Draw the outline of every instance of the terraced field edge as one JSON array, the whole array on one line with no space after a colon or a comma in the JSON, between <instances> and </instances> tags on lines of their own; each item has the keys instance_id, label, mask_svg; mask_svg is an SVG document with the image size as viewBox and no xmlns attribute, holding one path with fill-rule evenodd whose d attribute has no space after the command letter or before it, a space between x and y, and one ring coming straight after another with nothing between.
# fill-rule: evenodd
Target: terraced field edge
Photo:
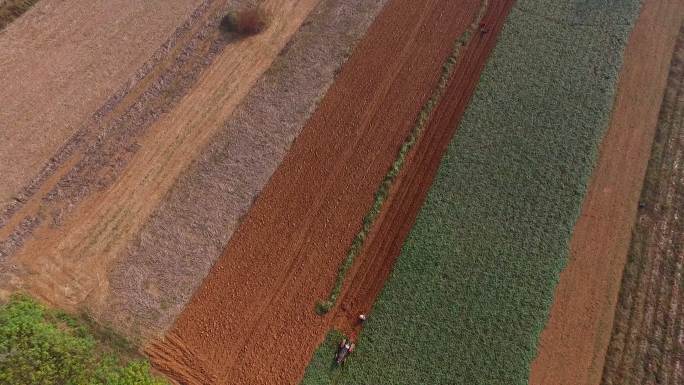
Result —
<instances>
[{"instance_id":1,"label":"terraced field edge","mask_svg":"<svg viewBox=\"0 0 684 385\"><path fill-rule=\"evenodd\" d=\"M622 0L608 5L582 1L519 0L509 18L481 79L480 84L437 173L437 177L390 277L359 340L357 350L339 379L331 382L308 371L304 384L338 383L343 384L527 384L530 362L535 358L538 339L546 321L558 278L567 260L569 242L598 153L598 148L610 118L624 47L640 7L639 0ZM315 359L310 367L321 366Z\"/></svg>"}]
</instances>

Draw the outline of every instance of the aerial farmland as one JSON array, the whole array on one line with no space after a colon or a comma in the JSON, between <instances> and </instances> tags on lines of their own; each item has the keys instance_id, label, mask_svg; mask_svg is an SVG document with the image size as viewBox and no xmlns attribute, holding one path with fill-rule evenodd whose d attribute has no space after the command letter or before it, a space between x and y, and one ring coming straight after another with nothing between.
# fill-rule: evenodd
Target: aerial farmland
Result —
<instances>
[{"instance_id":1,"label":"aerial farmland","mask_svg":"<svg viewBox=\"0 0 684 385\"><path fill-rule=\"evenodd\" d=\"M684 384L684 3L680 0L89 0L0 0L0 385L321 385L344 384L385 385L571 385Z\"/></svg>"}]
</instances>

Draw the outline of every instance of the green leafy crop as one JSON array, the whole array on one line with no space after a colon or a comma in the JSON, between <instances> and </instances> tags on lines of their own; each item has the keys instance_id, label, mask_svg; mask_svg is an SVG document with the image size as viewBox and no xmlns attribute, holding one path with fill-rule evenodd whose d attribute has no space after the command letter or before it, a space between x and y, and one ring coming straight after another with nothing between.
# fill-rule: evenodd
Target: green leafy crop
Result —
<instances>
[{"instance_id":1,"label":"green leafy crop","mask_svg":"<svg viewBox=\"0 0 684 385\"><path fill-rule=\"evenodd\" d=\"M107 353L104 348L100 347L88 329L75 319L61 312L50 310L24 295L14 295L8 303L0 307L0 384L15 385L166 385L165 381L153 377L150 373L149 363L141 360L133 360L124 364L112 353Z\"/></svg>"}]
</instances>

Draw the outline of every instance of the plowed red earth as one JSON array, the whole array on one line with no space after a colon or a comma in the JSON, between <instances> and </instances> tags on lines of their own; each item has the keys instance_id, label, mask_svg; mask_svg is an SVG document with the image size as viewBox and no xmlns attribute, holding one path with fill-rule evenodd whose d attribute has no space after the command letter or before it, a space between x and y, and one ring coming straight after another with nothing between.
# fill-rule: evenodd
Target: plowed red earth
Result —
<instances>
[{"instance_id":1,"label":"plowed red earth","mask_svg":"<svg viewBox=\"0 0 684 385\"><path fill-rule=\"evenodd\" d=\"M467 46L461 52L457 66L440 103L435 109L423 134L408 157L402 170L391 190L388 198L365 243L364 248L348 275L336 316L335 328L351 335L357 334L357 315L368 313L388 277L429 190L443 155L458 126L478 82L479 77L489 55L496 42L496 37L500 31L511 8L515 4L515 0L493 1L481 21L489 31L487 34L475 33Z\"/></svg>"},{"instance_id":2,"label":"plowed red earth","mask_svg":"<svg viewBox=\"0 0 684 385\"><path fill-rule=\"evenodd\" d=\"M150 345L147 350L157 368L183 384L297 384L313 352L335 319L334 313L322 318L313 313L316 301L327 296L340 265L364 215L372 205L374 193L410 130L421 108L435 87L444 62L451 52L454 42L474 21L482 5L481 1L471 0L455 3L449 0L393 0L384 9L354 52L317 110L231 240L226 250L164 340ZM352 297L377 294L399 248L382 246L383 242L400 244L415 216L443 152L464 109L495 38L494 30L486 35L475 34L464 53L443 100L412 157L377 228L381 230L371 243L383 251L374 261L367 260L371 252L364 252L353 271L370 271L362 281L361 290L344 295L343 300L365 308L373 302L354 301ZM512 1L492 5L484 19L499 28ZM402 210L401 201L409 202Z\"/></svg>"}]
</instances>

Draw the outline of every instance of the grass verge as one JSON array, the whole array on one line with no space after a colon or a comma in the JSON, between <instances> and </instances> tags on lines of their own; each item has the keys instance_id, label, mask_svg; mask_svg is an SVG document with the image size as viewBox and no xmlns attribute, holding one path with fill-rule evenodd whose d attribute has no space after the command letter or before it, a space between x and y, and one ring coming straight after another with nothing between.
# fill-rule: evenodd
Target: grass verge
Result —
<instances>
[{"instance_id":1,"label":"grass verge","mask_svg":"<svg viewBox=\"0 0 684 385\"><path fill-rule=\"evenodd\" d=\"M0 0L0 31L1 31L14 20L19 17L40 0Z\"/></svg>"},{"instance_id":2,"label":"grass verge","mask_svg":"<svg viewBox=\"0 0 684 385\"><path fill-rule=\"evenodd\" d=\"M362 220L362 227L355 236L344 260L340 267L333 287L327 299L318 301L316 305L316 311L319 315L323 315L330 311L335 304L343 286L345 278L355 259L361 251L366 239L388 196L391 188L400 172L408 155L422 134L430 116L444 94L449 80L452 75L461 50L469 41L476 28L478 27L489 0L483 0L481 10L471 28L467 30L457 39L451 54L442 67L442 71L437 86L428 100L421 110L414 125L399 151L396 158L389 169L375 194L373 204Z\"/></svg>"},{"instance_id":3,"label":"grass verge","mask_svg":"<svg viewBox=\"0 0 684 385\"><path fill-rule=\"evenodd\" d=\"M24 295L13 295L8 303L0 306L0 384L25 385L161 385L168 384L163 380L152 376L148 362L137 357L133 349L124 339L105 329L97 327L94 323L82 321L61 311L49 309Z\"/></svg>"},{"instance_id":4,"label":"grass verge","mask_svg":"<svg viewBox=\"0 0 684 385\"><path fill-rule=\"evenodd\" d=\"M538 339L547 319L555 287L568 256L569 242L598 152L599 145L609 121L624 47L639 9L639 0L603 2L576 0L519 0L508 18L469 107L443 159L425 203L360 338L354 357L338 384L480 384L495 385L527 384L530 364L535 357ZM307 372L306 384L329 384L323 375Z\"/></svg>"}]
</instances>

